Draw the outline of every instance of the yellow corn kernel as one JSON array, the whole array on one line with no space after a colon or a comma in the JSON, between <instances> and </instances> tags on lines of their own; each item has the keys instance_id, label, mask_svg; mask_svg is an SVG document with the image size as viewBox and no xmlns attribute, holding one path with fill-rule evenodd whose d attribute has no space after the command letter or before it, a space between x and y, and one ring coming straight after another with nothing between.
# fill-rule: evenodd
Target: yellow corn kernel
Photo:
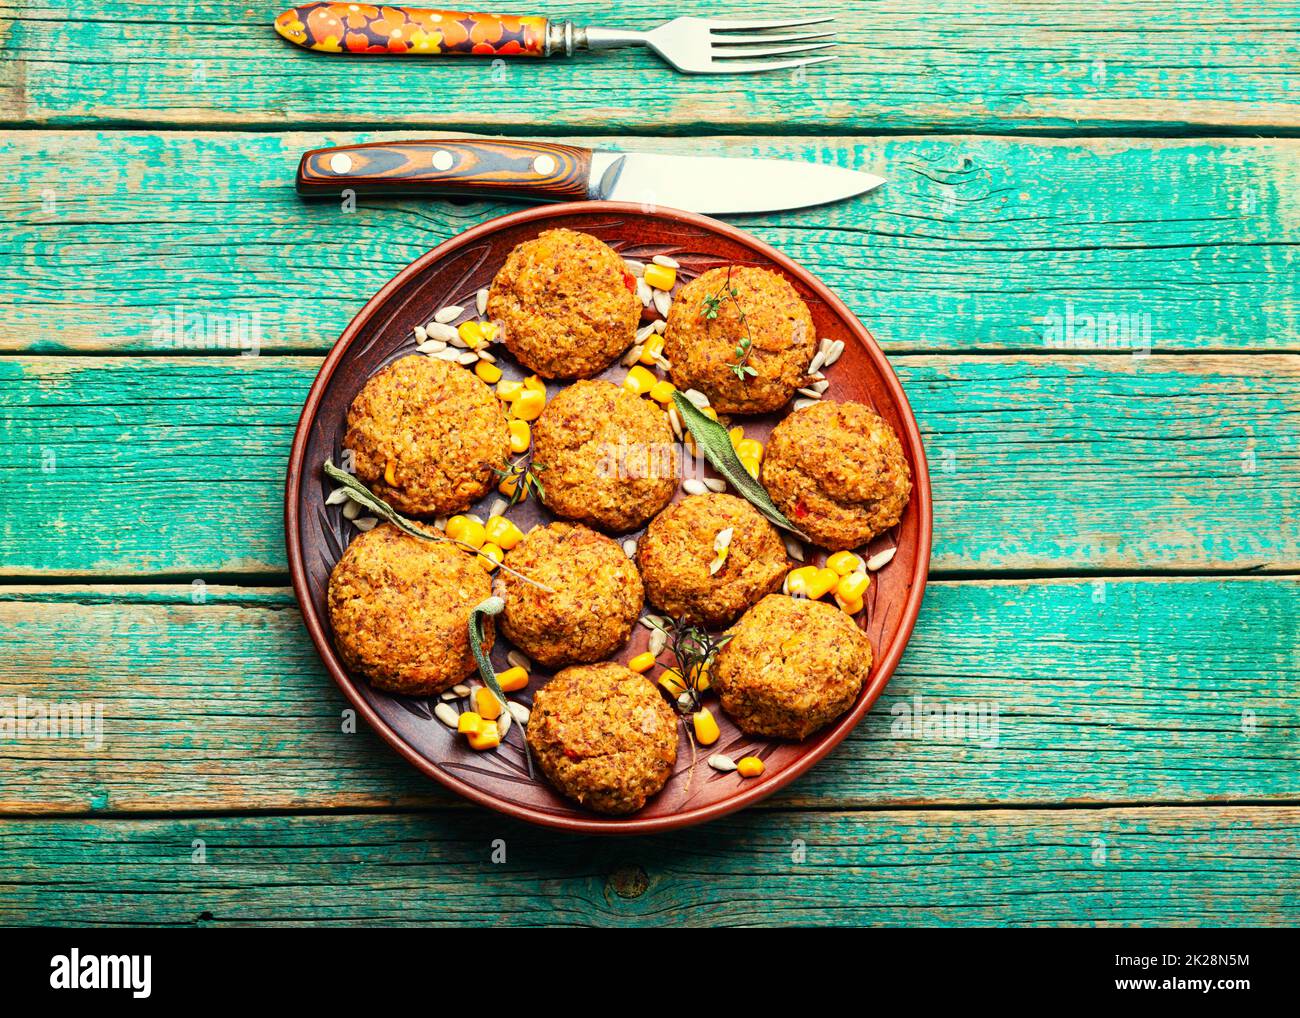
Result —
<instances>
[{"instance_id":1,"label":"yellow corn kernel","mask_svg":"<svg viewBox=\"0 0 1300 1018\"><path fill-rule=\"evenodd\" d=\"M525 421L535 420L540 416L546 405L546 397L545 392L534 389L526 388L512 405L512 414L515 418Z\"/></svg>"},{"instance_id":2,"label":"yellow corn kernel","mask_svg":"<svg viewBox=\"0 0 1300 1018\"><path fill-rule=\"evenodd\" d=\"M498 325L494 322L484 321L479 323L482 336L485 342L489 343L496 339L499 329Z\"/></svg>"},{"instance_id":3,"label":"yellow corn kernel","mask_svg":"<svg viewBox=\"0 0 1300 1018\"><path fill-rule=\"evenodd\" d=\"M470 711L466 711L459 714L457 730L460 734L470 735L477 734L483 723L483 718L477 713Z\"/></svg>"},{"instance_id":4,"label":"yellow corn kernel","mask_svg":"<svg viewBox=\"0 0 1300 1018\"><path fill-rule=\"evenodd\" d=\"M671 267L652 263L645 266L643 278L648 285L656 289L667 291L671 289L676 280L676 270Z\"/></svg>"},{"instance_id":5,"label":"yellow corn kernel","mask_svg":"<svg viewBox=\"0 0 1300 1018\"><path fill-rule=\"evenodd\" d=\"M471 702L473 708L484 720L495 721L503 711L504 706L494 693L485 686L479 686L473 692Z\"/></svg>"},{"instance_id":6,"label":"yellow corn kernel","mask_svg":"<svg viewBox=\"0 0 1300 1018\"><path fill-rule=\"evenodd\" d=\"M509 498L514 499L519 488L519 476L511 474L502 479L498 485L497 489L499 493ZM527 498L527 492L525 489L520 495L520 502Z\"/></svg>"},{"instance_id":7,"label":"yellow corn kernel","mask_svg":"<svg viewBox=\"0 0 1300 1018\"><path fill-rule=\"evenodd\" d=\"M396 463L392 460L387 461L384 473L384 479L386 484L391 487L396 486Z\"/></svg>"},{"instance_id":8,"label":"yellow corn kernel","mask_svg":"<svg viewBox=\"0 0 1300 1018\"><path fill-rule=\"evenodd\" d=\"M740 461L746 470L754 479L758 478L761 465L761 460L757 458L746 456L739 456Z\"/></svg>"},{"instance_id":9,"label":"yellow corn kernel","mask_svg":"<svg viewBox=\"0 0 1300 1018\"><path fill-rule=\"evenodd\" d=\"M545 383L538 375L534 374L525 378L522 383L525 389L529 389L540 392L545 393Z\"/></svg>"},{"instance_id":10,"label":"yellow corn kernel","mask_svg":"<svg viewBox=\"0 0 1300 1018\"><path fill-rule=\"evenodd\" d=\"M807 596L812 599L819 599L836 588L840 578L832 569L822 567L817 570L815 575L808 581Z\"/></svg>"},{"instance_id":11,"label":"yellow corn kernel","mask_svg":"<svg viewBox=\"0 0 1300 1018\"><path fill-rule=\"evenodd\" d=\"M509 421L510 448L513 453L523 453L529 449L531 442L531 430L527 421L514 418Z\"/></svg>"},{"instance_id":12,"label":"yellow corn kernel","mask_svg":"<svg viewBox=\"0 0 1300 1018\"><path fill-rule=\"evenodd\" d=\"M837 598L841 598L847 601L860 601L871 583L869 577L865 572L855 571L841 578L835 588Z\"/></svg>"},{"instance_id":13,"label":"yellow corn kernel","mask_svg":"<svg viewBox=\"0 0 1300 1018\"><path fill-rule=\"evenodd\" d=\"M481 322L474 320L470 320L460 324L457 328L460 338L472 349L476 349L486 344L487 340L484 336Z\"/></svg>"},{"instance_id":14,"label":"yellow corn kernel","mask_svg":"<svg viewBox=\"0 0 1300 1018\"><path fill-rule=\"evenodd\" d=\"M693 714L693 725L696 739L701 745L708 746L717 741L720 736L720 731L716 721L708 709L702 709Z\"/></svg>"},{"instance_id":15,"label":"yellow corn kernel","mask_svg":"<svg viewBox=\"0 0 1300 1018\"><path fill-rule=\"evenodd\" d=\"M710 419L716 422L718 419L718 415L715 409L711 406L706 406L700 409L703 414Z\"/></svg>"},{"instance_id":16,"label":"yellow corn kernel","mask_svg":"<svg viewBox=\"0 0 1300 1018\"><path fill-rule=\"evenodd\" d=\"M501 380L502 376L502 371L497 365L483 360L478 360L475 365L474 372L485 383L491 385Z\"/></svg>"},{"instance_id":17,"label":"yellow corn kernel","mask_svg":"<svg viewBox=\"0 0 1300 1018\"><path fill-rule=\"evenodd\" d=\"M485 526L486 540L505 550L509 550L515 547L523 538L523 533L513 522L503 516L497 515L489 518Z\"/></svg>"},{"instance_id":18,"label":"yellow corn kernel","mask_svg":"<svg viewBox=\"0 0 1300 1018\"><path fill-rule=\"evenodd\" d=\"M861 612L864 608L863 600L860 598L853 600L844 599L837 593L835 596L835 600L840 609L846 613L851 615L855 615Z\"/></svg>"},{"instance_id":19,"label":"yellow corn kernel","mask_svg":"<svg viewBox=\"0 0 1300 1018\"><path fill-rule=\"evenodd\" d=\"M764 447L762 443L756 439L742 438L735 446L736 453L741 459L752 458L761 462L764 452Z\"/></svg>"},{"instance_id":20,"label":"yellow corn kernel","mask_svg":"<svg viewBox=\"0 0 1300 1018\"><path fill-rule=\"evenodd\" d=\"M646 368L640 365L634 365L629 371L622 384L624 388L636 395L642 395L651 390L657 382L656 377Z\"/></svg>"},{"instance_id":21,"label":"yellow corn kernel","mask_svg":"<svg viewBox=\"0 0 1300 1018\"><path fill-rule=\"evenodd\" d=\"M504 552L499 546L491 542L485 542L478 550L477 562L487 572L493 572L502 562L504 558Z\"/></svg>"},{"instance_id":22,"label":"yellow corn kernel","mask_svg":"<svg viewBox=\"0 0 1300 1018\"><path fill-rule=\"evenodd\" d=\"M827 560L826 565L842 577L866 569L863 561L859 556L850 551L839 551L830 555Z\"/></svg>"},{"instance_id":23,"label":"yellow corn kernel","mask_svg":"<svg viewBox=\"0 0 1300 1018\"><path fill-rule=\"evenodd\" d=\"M707 692L711 687L711 681L708 666L701 668L697 676L696 688L698 692Z\"/></svg>"},{"instance_id":24,"label":"yellow corn kernel","mask_svg":"<svg viewBox=\"0 0 1300 1018\"><path fill-rule=\"evenodd\" d=\"M737 761L737 772L743 777L756 777L762 774L765 770L765 766L762 760L753 756L748 756Z\"/></svg>"},{"instance_id":25,"label":"yellow corn kernel","mask_svg":"<svg viewBox=\"0 0 1300 1018\"><path fill-rule=\"evenodd\" d=\"M649 670L655 665L656 661L655 655L649 652L644 652L633 657L628 663L628 667L634 672L643 673Z\"/></svg>"},{"instance_id":26,"label":"yellow corn kernel","mask_svg":"<svg viewBox=\"0 0 1300 1018\"><path fill-rule=\"evenodd\" d=\"M667 380L659 380L651 388L649 392L650 397L655 401L662 404L667 405L672 403L672 396L675 388L671 382Z\"/></svg>"},{"instance_id":27,"label":"yellow corn kernel","mask_svg":"<svg viewBox=\"0 0 1300 1018\"><path fill-rule=\"evenodd\" d=\"M506 402L512 402L517 399L523 390L524 386L522 380L512 379L503 379L497 383L496 390L496 394L498 398Z\"/></svg>"},{"instance_id":28,"label":"yellow corn kernel","mask_svg":"<svg viewBox=\"0 0 1300 1018\"><path fill-rule=\"evenodd\" d=\"M513 666L498 674L496 678L503 692L517 692L527 687L530 679L529 673L521 666Z\"/></svg>"},{"instance_id":29,"label":"yellow corn kernel","mask_svg":"<svg viewBox=\"0 0 1300 1018\"><path fill-rule=\"evenodd\" d=\"M664 347L664 339L662 335L653 334L648 337L643 345L639 358L640 363L648 366L656 363L658 357L662 355Z\"/></svg>"},{"instance_id":30,"label":"yellow corn kernel","mask_svg":"<svg viewBox=\"0 0 1300 1018\"><path fill-rule=\"evenodd\" d=\"M500 735L497 723L493 720L484 720L477 732L468 736L468 742L472 749L481 751L495 748L500 745Z\"/></svg>"},{"instance_id":31,"label":"yellow corn kernel","mask_svg":"<svg viewBox=\"0 0 1300 1018\"><path fill-rule=\"evenodd\" d=\"M787 574L786 589L790 595L801 595L808 596L809 585L818 572L818 568L814 566L804 566L792 570Z\"/></svg>"},{"instance_id":32,"label":"yellow corn kernel","mask_svg":"<svg viewBox=\"0 0 1300 1018\"><path fill-rule=\"evenodd\" d=\"M745 439L744 429L740 425L730 429L728 433L732 444L733 450L737 449L740 442Z\"/></svg>"},{"instance_id":33,"label":"yellow corn kernel","mask_svg":"<svg viewBox=\"0 0 1300 1018\"><path fill-rule=\"evenodd\" d=\"M687 690L679 672L674 669L666 669L661 675L659 679L659 684L675 699Z\"/></svg>"},{"instance_id":34,"label":"yellow corn kernel","mask_svg":"<svg viewBox=\"0 0 1300 1018\"><path fill-rule=\"evenodd\" d=\"M481 548L485 542L486 538L484 525L467 516L457 515L449 519L446 526L446 535L453 540L465 543L476 549Z\"/></svg>"}]
</instances>

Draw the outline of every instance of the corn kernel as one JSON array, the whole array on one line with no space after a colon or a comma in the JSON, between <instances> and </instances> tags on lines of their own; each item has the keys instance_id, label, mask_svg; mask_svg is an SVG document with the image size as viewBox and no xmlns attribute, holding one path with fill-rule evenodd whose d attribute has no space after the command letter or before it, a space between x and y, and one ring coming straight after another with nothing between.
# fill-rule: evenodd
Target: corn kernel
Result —
<instances>
[{"instance_id":1,"label":"corn kernel","mask_svg":"<svg viewBox=\"0 0 1300 1018\"><path fill-rule=\"evenodd\" d=\"M671 382L667 380L659 380L651 388L649 392L650 398L659 403L666 405L672 403L672 396L675 388Z\"/></svg>"},{"instance_id":2,"label":"corn kernel","mask_svg":"<svg viewBox=\"0 0 1300 1018\"><path fill-rule=\"evenodd\" d=\"M711 687L711 681L708 666L701 668L697 676L696 688L700 692L707 692Z\"/></svg>"},{"instance_id":3,"label":"corn kernel","mask_svg":"<svg viewBox=\"0 0 1300 1018\"><path fill-rule=\"evenodd\" d=\"M509 550L516 546L523 538L523 534L519 527L507 518L498 515L490 517L485 526L486 539L504 550Z\"/></svg>"},{"instance_id":4,"label":"corn kernel","mask_svg":"<svg viewBox=\"0 0 1300 1018\"><path fill-rule=\"evenodd\" d=\"M801 595L808 596L808 586L819 570L814 566L803 566L790 571L787 577L786 590L791 595Z\"/></svg>"},{"instance_id":5,"label":"corn kernel","mask_svg":"<svg viewBox=\"0 0 1300 1018\"><path fill-rule=\"evenodd\" d=\"M477 713L470 711L466 711L459 714L457 730L460 734L470 735L478 733L483 723L483 718Z\"/></svg>"},{"instance_id":6,"label":"corn kernel","mask_svg":"<svg viewBox=\"0 0 1300 1018\"><path fill-rule=\"evenodd\" d=\"M512 405L511 413L515 418L525 421L536 420L545 408L546 396L544 391L526 387Z\"/></svg>"},{"instance_id":7,"label":"corn kernel","mask_svg":"<svg viewBox=\"0 0 1300 1018\"><path fill-rule=\"evenodd\" d=\"M497 488L499 493L509 498L514 499L519 489L519 475L511 474L502 478ZM528 491L524 490L520 494L520 501L526 499Z\"/></svg>"},{"instance_id":8,"label":"corn kernel","mask_svg":"<svg viewBox=\"0 0 1300 1018\"><path fill-rule=\"evenodd\" d=\"M523 385L525 389L529 389L540 392L545 393L545 383L538 375L534 374L527 377L523 380Z\"/></svg>"},{"instance_id":9,"label":"corn kernel","mask_svg":"<svg viewBox=\"0 0 1300 1018\"><path fill-rule=\"evenodd\" d=\"M649 366L657 363L657 358L661 356L664 348L664 339L662 335L653 334L644 342L639 358L639 363Z\"/></svg>"},{"instance_id":10,"label":"corn kernel","mask_svg":"<svg viewBox=\"0 0 1300 1018\"><path fill-rule=\"evenodd\" d=\"M467 516L457 515L449 519L446 526L446 533L449 538L469 545L475 549L481 548L486 540L484 525Z\"/></svg>"},{"instance_id":11,"label":"corn kernel","mask_svg":"<svg viewBox=\"0 0 1300 1018\"><path fill-rule=\"evenodd\" d=\"M740 456L739 458L742 465L751 476L757 480L761 465L761 461L755 457Z\"/></svg>"},{"instance_id":12,"label":"corn kernel","mask_svg":"<svg viewBox=\"0 0 1300 1018\"><path fill-rule=\"evenodd\" d=\"M460 338L473 350L485 344L481 323L475 320L469 320L460 324L457 328Z\"/></svg>"},{"instance_id":13,"label":"corn kernel","mask_svg":"<svg viewBox=\"0 0 1300 1018\"><path fill-rule=\"evenodd\" d=\"M517 399L523 390L524 386L522 380L512 379L503 379L496 385L496 394L498 398L506 402L512 402Z\"/></svg>"},{"instance_id":14,"label":"corn kernel","mask_svg":"<svg viewBox=\"0 0 1300 1018\"><path fill-rule=\"evenodd\" d=\"M765 770L765 766L762 760L753 756L748 756L737 761L737 772L743 777L756 777L762 774Z\"/></svg>"},{"instance_id":15,"label":"corn kernel","mask_svg":"<svg viewBox=\"0 0 1300 1018\"><path fill-rule=\"evenodd\" d=\"M504 558L504 552L499 546L491 542L485 542L478 550L477 562L487 572L493 572L502 562Z\"/></svg>"},{"instance_id":16,"label":"corn kernel","mask_svg":"<svg viewBox=\"0 0 1300 1018\"><path fill-rule=\"evenodd\" d=\"M849 601L860 601L868 588L870 583L869 575L864 572L857 571L842 577L835 588L837 597Z\"/></svg>"},{"instance_id":17,"label":"corn kernel","mask_svg":"<svg viewBox=\"0 0 1300 1018\"><path fill-rule=\"evenodd\" d=\"M499 329L498 323L487 321L479 322L482 336L487 344L496 339Z\"/></svg>"},{"instance_id":18,"label":"corn kernel","mask_svg":"<svg viewBox=\"0 0 1300 1018\"><path fill-rule=\"evenodd\" d=\"M850 551L838 551L828 557L826 565L841 576L847 576L852 573L865 570L865 564L859 556Z\"/></svg>"},{"instance_id":19,"label":"corn kernel","mask_svg":"<svg viewBox=\"0 0 1300 1018\"><path fill-rule=\"evenodd\" d=\"M504 707L493 691L484 686L479 686L474 690L471 701L473 708L484 720L495 721L500 715Z\"/></svg>"},{"instance_id":20,"label":"corn kernel","mask_svg":"<svg viewBox=\"0 0 1300 1018\"><path fill-rule=\"evenodd\" d=\"M384 479L386 484L391 487L396 486L396 463L392 460L387 461L384 473Z\"/></svg>"},{"instance_id":21,"label":"corn kernel","mask_svg":"<svg viewBox=\"0 0 1300 1018\"><path fill-rule=\"evenodd\" d=\"M655 376L646 368L640 365L634 365L629 371L623 382L624 388L636 395L642 395L651 390L657 382Z\"/></svg>"},{"instance_id":22,"label":"corn kernel","mask_svg":"<svg viewBox=\"0 0 1300 1018\"><path fill-rule=\"evenodd\" d=\"M737 454L741 459L752 458L761 462L764 452L764 447L762 443L755 439L743 438L734 446Z\"/></svg>"},{"instance_id":23,"label":"corn kernel","mask_svg":"<svg viewBox=\"0 0 1300 1018\"><path fill-rule=\"evenodd\" d=\"M716 410L711 406L702 407L700 412L710 419L716 422L718 421L718 415Z\"/></svg>"},{"instance_id":24,"label":"corn kernel","mask_svg":"<svg viewBox=\"0 0 1300 1018\"><path fill-rule=\"evenodd\" d=\"M730 429L728 433L734 450L738 449L738 443L745 439L744 429L740 425Z\"/></svg>"},{"instance_id":25,"label":"corn kernel","mask_svg":"<svg viewBox=\"0 0 1300 1018\"><path fill-rule=\"evenodd\" d=\"M475 365L474 372L485 383L491 385L501 380L502 376L502 371L497 365L483 360L478 360Z\"/></svg>"},{"instance_id":26,"label":"corn kernel","mask_svg":"<svg viewBox=\"0 0 1300 1018\"><path fill-rule=\"evenodd\" d=\"M831 569L823 567L817 570L815 574L808 583L807 596L812 599L818 599L835 589L840 579L839 575Z\"/></svg>"},{"instance_id":27,"label":"corn kernel","mask_svg":"<svg viewBox=\"0 0 1300 1018\"><path fill-rule=\"evenodd\" d=\"M659 679L659 684L675 699L687 690L679 672L674 669L666 669L661 675Z\"/></svg>"},{"instance_id":28,"label":"corn kernel","mask_svg":"<svg viewBox=\"0 0 1300 1018\"><path fill-rule=\"evenodd\" d=\"M657 289L666 291L671 290L676 280L676 270L671 267L653 263L646 265L643 277L647 285Z\"/></svg>"},{"instance_id":29,"label":"corn kernel","mask_svg":"<svg viewBox=\"0 0 1300 1018\"><path fill-rule=\"evenodd\" d=\"M633 657L628 663L628 667L634 672L643 673L649 670L655 665L656 661L655 655L649 652L644 652Z\"/></svg>"},{"instance_id":30,"label":"corn kernel","mask_svg":"<svg viewBox=\"0 0 1300 1018\"><path fill-rule=\"evenodd\" d=\"M837 593L835 596L835 600L840 609L846 613L854 616L864 610L864 601L860 598L853 600L847 600L843 598Z\"/></svg>"},{"instance_id":31,"label":"corn kernel","mask_svg":"<svg viewBox=\"0 0 1300 1018\"><path fill-rule=\"evenodd\" d=\"M523 453L529 449L531 442L531 431L528 422L514 417L509 422L510 448L513 453Z\"/></svg>"},{"instance_id":32,"label":"corn kernel","mask_svg":"<svg viewBox=\"0 0 1300 1018\"><path fill-rule=\"evenodd\" d=\"M496 678L503 692L517 692L527 687L530 678L529 674L523 667L513 666L498 674Z\"/></svg>"},{"instance_id":33,"label":"corn kernel","mask_svg":"<svg viewBox=\"0 0 1300 1018\"><path fill-rule=\"evenodd\" d=\"M700 744L706 746L711 745L718 740L720 733L718 725L711 712L707 709L703 709L693 714L693 725L696 738Z\"/></svg>"},{"instance_id":34,"label":"corn kernel","mask_svg":"<svg viewBox=\"0 0 1300 1018\"><path fill-rule=\"evenodd\" d=\"M468 743L473 749L482 751L495 748L500 745L500 735L498 726L495 721L484 721L477 732L468 736Z\"/></svg>"}]
</instances>

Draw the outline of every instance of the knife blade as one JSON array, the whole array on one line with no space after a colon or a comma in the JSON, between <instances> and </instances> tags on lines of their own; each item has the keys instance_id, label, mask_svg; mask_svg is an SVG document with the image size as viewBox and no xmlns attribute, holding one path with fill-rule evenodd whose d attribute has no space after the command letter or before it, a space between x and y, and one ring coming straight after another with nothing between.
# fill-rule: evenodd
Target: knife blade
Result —
<instances>
[{"instance_id":1,"label":"knife blade","mask_svg":"<svg viewBox=\"0 0 1300 1018\"><path fill-rule=\"evenodd\" d=\"M297 193L308 197L337 196L348 189L358 195L391 194L503 197L540 201L612 200L637 203L650 208L660 206L716 215L775 211L822 204L866 193L886 181L870 173L799 160L651 154L597 151L545 142L468 139L439 139L416 141L385 142L317 149L302 155L296 182Z\"/></svg>"}]
</instances>

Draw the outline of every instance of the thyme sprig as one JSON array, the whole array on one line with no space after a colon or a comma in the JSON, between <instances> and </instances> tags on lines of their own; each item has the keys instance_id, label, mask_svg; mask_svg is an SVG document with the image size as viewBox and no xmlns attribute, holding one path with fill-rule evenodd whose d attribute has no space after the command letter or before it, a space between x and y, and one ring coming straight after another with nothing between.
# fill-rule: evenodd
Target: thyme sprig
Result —
<instances>
[{"instance_id":1,"label":"thyme sprig","mask_svg":"<svg viewBox=\"0 0 1300 1018\"><path fill-rule=\"evenodd\" d=\"M474 555L486 558L480 550L465 542L453 539L435 530L426 530L400 514L385 501L374 494L349 473L335 466L328 458L323 465L324 473L347 490L350 498L394 525L407 534L428 541L449 543ZM526 582L549 593L555 593L553 588L534 580L501 562L498 567Z\"/></svg>"},{"instance_id":2,"label":"thyme sprig","mask_svg":"<svg viewBox=\"0 0 1300 1018\"><path fill-rule=\"evenodd\" d=\"M509 497L509 505L513 506L524 500L531 492L539 502L543 502L545 497L544 487L537 474L546 469L544 464L532 462L531 458L521 458L501 468L493 468L500 480L500 484L511 486L512 493Z\"/></svg>"},{"instance_id":3,"label":"thyme sprig","mask_svg":"<svg viewBox=\"0 0 1300 1018\"><path fill-rule=\"evenodd\" d=\"M745 327L745 335L738 342L733 350L736 360L726 366L743 382L748 377L757 375L757 369L748 363L753 344L752 337L746 311L739 301L739 290L731 283L731 276L734 266L729 265L724 283L716 292L705 297L701 309L701 317L710 320L717 319L724 305L729 301L735 304L738 322Z\"/></svg>"},{"instance_id":4,"label":"thyme sprig","mask_svg":"<svg viewBox=\"0 0 1300 1018\"><path fill-rule=\"evenodd\" d=\"M668 637L668 648L676 661L675 670L684 691L674 703L680 714L693 713L701 709L702 681L718 652L730 639L730 633L715 637L702 627L682 619L666 619L671 625L665 626L654 616L647 616L645 621Z\"/></svg>"}]
</instances>

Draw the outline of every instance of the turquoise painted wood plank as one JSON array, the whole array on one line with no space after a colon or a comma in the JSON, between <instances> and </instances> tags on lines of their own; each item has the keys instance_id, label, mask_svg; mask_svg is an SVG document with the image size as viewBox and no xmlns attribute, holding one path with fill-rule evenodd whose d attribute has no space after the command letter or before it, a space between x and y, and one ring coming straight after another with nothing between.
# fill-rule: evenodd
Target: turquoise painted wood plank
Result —
<instances>
[{"instance_id":1,"label":"turquoise painted wood plank","mask_svg":"<svg viewBox=\"0 0 1300 1018\"><path fill-rule=\"evenodd\" d=\"M893 359L925 434L936 504L933 567L944 571L1300 568L1300 535L1278 522L1290 518L1300 485L1296 440L1300 403L1300 356L1110 356L898 357ZM8 453L1 467L0 576L177 574L186 578L283 572L282 489L292 429L319 362L316 358L231 356L175 358L0 357L0 436Z\"/></svg>"},{"instance_id":2,"label":"turquoise painted wood plank","mask_svg":"<svg viewBox=\"0 0 1300 1018\"><path fill-rule=\"evenodd\" d=\"M830 285L891 352L1055 349L1300 350L1300 175L1300 141L936 138L620 139L622 146L685 153L784 156L869 169L891 183L861 200L734 221L804 264ZM178 321L185 320L186 349L213 352L237 324L263 350L317 352L327 349L367 298L403 266L448 237L517 205L406 200L368 201L348 215L335 203L303 204L290 186L300 152L318 145L399 135L68 132L27 132L0 134L0 173L16 183L0 212L0 349L19 351L166 351Z\"/></svg>"},{"instance_id":3,"label":"turquoise painted wood plank","mask_svg":"<svg viewBox=\"0 0 1300 1018\"><path fill-rule=\"evenodd\" d=\"M329 817L226 817L125 821L4 821L0 831L0 922L12 924L230 926L272 922L278 925L562 925L709 927L740 925L1033 926L1077 925L1293 926L1300 916L1300 888L1294 863L1300 813L1296 808L1239 808L856 813L752 812L654 840L574 839L480 814L376 815Z\"/></svg>"},{"instance_id":4,"label":"turquoise painted wood plank","mask_svg":"<svg viewBox=\"0 0 1300 1018\"><path fill-rule=\"evenodd\" d=\"M1280 801L1296 799L1300 732L1300 594L1295 577L1229 579L970 581L933 583L903 664L876 706L845 744L769 804L799 808ZM19 695L42 705L65 703L102 710L102 739L0 739L0 814L387 808L460 804L390 751L364 724L359 732L343 731L344 702L318 661L288 590L177 585L116 587L0 587L0 700L15 710ZM949 713L958 708L976 712L970 725Z\"/></svg>"},{"instance_id":5,"label":"turquoise painted wood plank","mask_svg":"<svg viewBox=\"0 0 1300 1018\"><path fill-rule=\"evenodd\" d=\"M1300 115L1294 84L1297 13L1290 0L1200 0L1176 6L1149 0L1112 0L1084 7L1061 0L1028 5L1007 0L974 0L955 12L916 0L828 0L816 9L837 17L837 61L798 73L707 79L678 76L644 51L525 63L335 58L290 47L268 25L281 6L239 7L210 0L198 3L121 1L86 9L47 0L6 6L5 61L0 67L0 113L9 124L249 125L446 126L515 129L548 122L557 130L687 131L716 126L742 131L957 130L1168 130L1295 127ZM554 0L541 6L550 16L628 28L650 28L680 10L643 0L610 5ZM745 0L693 7L696 13L780 17L803 13L787 0Z\"/></svg>"}]
</instances>

